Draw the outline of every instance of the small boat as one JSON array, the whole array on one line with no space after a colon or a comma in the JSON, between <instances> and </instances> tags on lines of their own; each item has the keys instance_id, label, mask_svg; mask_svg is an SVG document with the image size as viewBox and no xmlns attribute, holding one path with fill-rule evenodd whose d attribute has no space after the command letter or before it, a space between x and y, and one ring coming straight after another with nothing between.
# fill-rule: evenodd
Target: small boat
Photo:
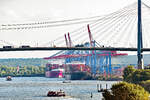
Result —
<instances>
[{"instance_id":1,"label":"small boat","mask_svg":"<svg viewBox=\"0 0 150 100\"><path fill-rule=\"evenodd\" d=\"M61 90L59 91L49 91L47 95L49 97L61 97L64 96L62 97L66 96L65 92Z\"/></svg>"},{"instance_id":2,"label":"small boat","mask_svg":"<svg viewBox=\"0 0 150 100\"><path fill-rule=\"evenodd\" d=\"M6 81L11 81L12 80L11 76L7 76L6 79Z\"/></svg>"},{"instance_id":3,"label":"small boat","mask_svg":"<svg viewBox=\"0 0 150 100\"><path fill-rule=\"evenodd\" d=\"M63 83L71 83L71 81L69 80L64 80Z\"/></svg>"}]
</instances>

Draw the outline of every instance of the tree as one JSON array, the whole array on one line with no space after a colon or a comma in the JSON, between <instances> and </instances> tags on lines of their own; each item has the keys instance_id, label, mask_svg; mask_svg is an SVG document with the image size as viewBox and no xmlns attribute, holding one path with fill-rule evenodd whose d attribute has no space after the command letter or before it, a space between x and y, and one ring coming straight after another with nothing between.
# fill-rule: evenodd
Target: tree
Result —
<instances>
[{"instance_id":1,"label":"tree","mask_svg":"<svg viewBox=\"0 0 150 100\"><path fill-rule=\"evenodd\" d=\"M133 81L132 80L132 74L137 70L133 68L135 67L134 66L130 66L132 65L128 66L124 69L123 74L124 72L123 76L123 80L129 82Z\"/></svg>"},{"instance_id":2,"label":"tree","mask_svg":"<svg viewBox=\"0 0 150 100\"><path fill-rule=\"evenodd\" d=\"M17 68L16 67L4 66L0 66L0 77L11 76L38 76L36 75L40 76L38 75L43 76L44 76L45 70L44 71L45 67L41 66L28 66L20 67L19 73L18 71L17 73Z\"/></svg>"},{"instance_id":3,"label":"tree","mask_svg":"<svg viewBox=\"0 0 150 100\"><path fill-rule=\"evenodd\" d=\"M2 70L1 72L1 76L5 76L6 72L7 71Z\"/></svg>"},{"instance_id":4,"label":"tree","mask_svg":"<svg viewBox=\"0 0 150 100\"><path fill-rule=\"evenodd\" d=\"M111 89L111 92L110 92L106 90L104 91L103 96L105 99L106 100L149 100L149 94L148 92L144 90L144 88L138 85L125 82L121 82L121 83L114 84Z\"/></svg>"},{"instance_id":5,"label":"tree","mask_svg":"<svg viewBox=\"0 0 150 100\"><path fill-rule=\"evenodd\" d=\"M150 70L149 69L141 70L142 69L137 69L132 75L132 83L139 83L143 81L150 80Z\"/></svg>"}]
</instances>

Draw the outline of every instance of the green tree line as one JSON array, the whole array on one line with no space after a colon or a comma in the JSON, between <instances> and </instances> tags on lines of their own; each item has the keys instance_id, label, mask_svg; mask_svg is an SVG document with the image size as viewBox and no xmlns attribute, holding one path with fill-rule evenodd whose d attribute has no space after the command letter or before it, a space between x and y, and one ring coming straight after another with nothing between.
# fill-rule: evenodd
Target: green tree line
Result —
<instances>
[{"instance_id":1,"label":"green tree line","mask_svg":"<svg viewBox=\"0 0 150 100\"><path fill-rule=\"evenodd\" d=\"M0 77L12 76L16 77L23 76L44 76L45 74L45 67L43 66L27 66L19 67L19 71L17 71L17 67L12 67L4 66L0 66Z\"/></svg>"}]
</instances>

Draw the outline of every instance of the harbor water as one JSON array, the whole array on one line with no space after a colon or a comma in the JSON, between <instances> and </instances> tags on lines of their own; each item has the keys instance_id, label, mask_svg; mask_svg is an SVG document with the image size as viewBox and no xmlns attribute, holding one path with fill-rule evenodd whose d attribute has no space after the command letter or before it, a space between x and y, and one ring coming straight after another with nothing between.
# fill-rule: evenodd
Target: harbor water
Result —
<instances>
[{"instance_id":1,"label":"harbor water","mask_svg":"<svg viewBox=\"0 0 150 100\"><path fill-rule=\"evenodd\" d=\"M88 80L78 80L72 81L69 83L63 83L64 79L59 79L40 77L14 77L13 76L12 81L6 81L6 78L0 78L0 100L101 100L102 98L102 94L97 92L97 84L102 84L102 88L106 89L106 84L108 84L108 88L110 88L112 84L116 83L116 81L106 81ZM59 91L60 89L64 91L66 91L65 92L67 96L65 97L47 97L48 90L49 91ZM92 99L91 97L92 94Z\"/></svg>"}]
</instances>

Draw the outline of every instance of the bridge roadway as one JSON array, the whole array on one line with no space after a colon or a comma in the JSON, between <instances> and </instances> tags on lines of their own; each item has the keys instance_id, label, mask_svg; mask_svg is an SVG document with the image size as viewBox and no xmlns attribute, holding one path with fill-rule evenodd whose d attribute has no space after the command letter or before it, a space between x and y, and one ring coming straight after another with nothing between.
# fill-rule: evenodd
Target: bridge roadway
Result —
<instances>
[{"instance_id":1,"label":"bridge roadway","mask_svg":"<svg viewBox=\"0 0 150 100\"><path fill-rule=\"evenodd\" d=\"M42 51L57 50L98 50L113 51L137 51L137 48L125 48L121 47L117 48L109 47L27 47L25 48L0 48L0 51ZM150 48L143 48L142 51L150 51Z\"/></svg>"}]
</instances>

